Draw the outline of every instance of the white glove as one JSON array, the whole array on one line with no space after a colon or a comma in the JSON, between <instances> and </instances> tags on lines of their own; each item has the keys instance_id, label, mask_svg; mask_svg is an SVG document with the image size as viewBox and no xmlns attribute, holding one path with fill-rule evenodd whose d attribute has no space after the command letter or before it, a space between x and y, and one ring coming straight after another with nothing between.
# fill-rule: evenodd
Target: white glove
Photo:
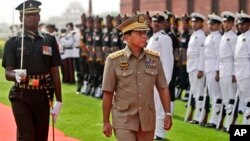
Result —
<instances>
[{"instance_id":1,"label":"white glove","mask_svg":"<svg viewBox=\"0 0 250 141\"><path fill-rule=\"evenodd\" d=\"M54 105L53 106L53 110L52 108L51 114L53 118L54 122L56 122L57 117L59 114L61 109L62 103L63 102L56 101Z\"/></svg>"},{"instance_id":2,"label":"white glove","mask_svg":"<svg viewBox=\"0 0 250 141\"><path fill-rule=\"evenodd\" d=\"M22 78L27 76L27 72L26 69L17 69L13 70L15 73L15 77L17 82L20 83Z\"/></svg>"}]
</instances>

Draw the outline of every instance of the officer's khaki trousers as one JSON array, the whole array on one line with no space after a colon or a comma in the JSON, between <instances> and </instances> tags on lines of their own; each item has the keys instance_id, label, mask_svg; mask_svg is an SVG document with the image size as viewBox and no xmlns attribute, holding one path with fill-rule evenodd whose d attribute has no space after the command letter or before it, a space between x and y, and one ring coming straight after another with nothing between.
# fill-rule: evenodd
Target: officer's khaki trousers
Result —
<instances>
[{"instance_id":1,"label":"officer's khaki trousers","mask_svg":"<svg viewBox=\"0 0 250 141\"><path fill-rule=\"evenodd\" d=\"M135 131L123 129L115 129L115 135L117 139L117 141L153 141L154 133L154 131Z\"/></svg>"}]
</instances>

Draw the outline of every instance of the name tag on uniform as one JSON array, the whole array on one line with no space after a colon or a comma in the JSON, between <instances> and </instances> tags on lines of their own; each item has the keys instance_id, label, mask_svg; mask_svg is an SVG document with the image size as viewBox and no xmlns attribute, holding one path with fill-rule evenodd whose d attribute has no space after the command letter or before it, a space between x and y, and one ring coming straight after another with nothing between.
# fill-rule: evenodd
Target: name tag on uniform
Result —
<instances>
[{"instance_id":1,"label":"name tag on uniform","mask_svg":"<svg viewBox=\"0 0 250 141\"><path fill-rule=\"evenodd\" d=\"M45 55L53 56L52 55L52 47L48 46L43 46L42 48L44 56Z\"/></svg>"}]
</instances>

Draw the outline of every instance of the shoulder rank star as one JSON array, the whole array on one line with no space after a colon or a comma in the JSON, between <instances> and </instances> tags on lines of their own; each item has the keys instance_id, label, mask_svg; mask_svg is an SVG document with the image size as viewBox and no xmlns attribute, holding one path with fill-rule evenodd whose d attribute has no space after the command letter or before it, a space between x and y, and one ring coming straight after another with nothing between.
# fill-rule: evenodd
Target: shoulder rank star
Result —
<instances>
[{"instance_id":1,"label":"shoulder rank star","mask_svg":"<svg viewBox=\"0 0 250 141\"><path fill-rule=\"evenodd\" d=\"M145 67L148 68L155 68L156 66L156 61L152 59L148 58L146 60Z\"/></svg>"},{"instance_id":2,"label":"shoulder rank star","mask_svg":"<svg viewBox=\"0 0 250 141\"><path fill-rule=\"evenodd\" d=\"M120 61L119 65L120 69L125 70L127 70L129 66L128 62L123 60L124 61Z\"/></svg>"}]
</instances>

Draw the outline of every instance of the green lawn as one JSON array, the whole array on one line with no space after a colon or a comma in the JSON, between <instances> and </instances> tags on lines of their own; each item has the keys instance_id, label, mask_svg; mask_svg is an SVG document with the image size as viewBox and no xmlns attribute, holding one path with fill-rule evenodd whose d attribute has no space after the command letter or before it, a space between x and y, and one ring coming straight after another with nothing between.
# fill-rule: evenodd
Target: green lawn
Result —
<instances>
[{"instance_id":1,"label":"green lawn","mask_svg":"<svg viewBox=\"0 0 250 141\"><path fill-rule=\"evenodd\" d=\"M82 141L115 141L114 135L112 138L106 138L102 133L102 121L101 100L86 96L82 95L75 95L75 86L63 84L62 88L63 96L63 107L57 121L56 126L58 128L62 131L67 135L81 140ZM167 134L168 139L171 141L229 141L229 134L219 131L214 130L216 129L208 129L197 125L193 125L183 122L183 117L185 113L185 103L178 101L176 103L175 114L173 122L173 128ZM0 67L0 102L10 106L8 99L8 93L11 83L6 81L4 76L4 72L2 67Z\"/></svg>"}]
</instances>

